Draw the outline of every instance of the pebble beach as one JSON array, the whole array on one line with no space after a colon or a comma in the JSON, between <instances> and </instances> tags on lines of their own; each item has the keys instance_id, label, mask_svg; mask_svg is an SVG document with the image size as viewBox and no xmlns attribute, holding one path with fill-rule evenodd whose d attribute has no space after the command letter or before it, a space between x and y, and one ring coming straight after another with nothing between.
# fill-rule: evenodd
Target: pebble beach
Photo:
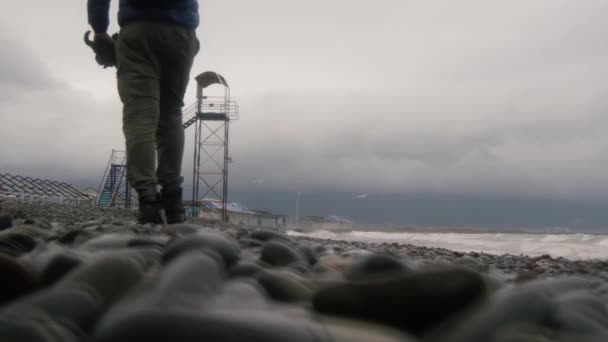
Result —
<instances>
[{"instance_id":1,"label":"pebble beach","mask_svg":"<svg viewBox=\"0 0 608 342\"><path fill-rule=\"evenodd\" d=\"M608 261L601 259L575 260L546 254L534 256L455 251L400 243L369 243L287 235L282 231L195 219L183 224L155 226L135 224L135 212L117 209L84 208L48 203L28 203L0 198L0 341L37 342L115 341L180 342L209 341L486 341L608 341Z\"/></svg>"}]
</instances>

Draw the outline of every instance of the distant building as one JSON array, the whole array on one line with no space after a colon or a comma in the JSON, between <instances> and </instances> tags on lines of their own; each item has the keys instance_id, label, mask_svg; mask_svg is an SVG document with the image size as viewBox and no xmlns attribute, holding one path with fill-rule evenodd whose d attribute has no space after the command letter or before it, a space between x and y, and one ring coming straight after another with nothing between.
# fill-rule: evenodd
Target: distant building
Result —
<instances>
[{"instance_id":1,"label":"distant building","mask_svg":"<svg viewBox=\"0 0 608 342\"><path fill-rule=\"evenodd\" d=\"M323 223L323 230L334 231L348 231L348 232L352 231L353 225L353 221L347 219L339 216L328 216Z\"/></svg>"},{"instance_id":2,"label":"distant building","mask_svg":"<svg viewBox=\"0 0 608 342\"><path fill-rule=\"evenodd\" d=\"M252 210L240 203L229 203L226 209L229 222L235 224L242 224L252 226L256 226L274 228L282 228L286 226L287 216L283 215L276 215L266 211L256 210ZM201 200L198 204L199 210L198 214L192 215L192 202L186 204L187 215L192 216L196 216L202 218L214 220L222 220L223 207L221 202L214 200Z\"/></svg>"},{"instance_id":3,"label":"distant building","mask_svg":"<svg viewBox=\"0 0 608 342\"><path fill-rule=\"evenodd\" d=\"M321 230L331 231L338 232L348 232L352 231L353 225L353 221L347 219L339 216L330 216L326 217L314 216L306 216L300 220L299 227L293 228L297 231L303 232L307 232Z\"/></svg>"},{"instance_id":4,"label":"distant building","mask_svg":"<svg viewBox=\"0 0 608 342\"><path fill-rule=\"evenodd\" d=\"M295 230L300 231L308 231L321 230L323 225L324 219L325 221L324 217L314 216L307 216L300 219L299 226L296 227Z\"/></svg>"},{"instance_id":5,"label":"distant building","mask_svg":"<svg viewBox=\"0 0 608 342\"><path fill-rule=\"evenodd\" d=\"M251 210L256 214L257 224L258 226L273 227L285 227L287 222L287 215L276 215L266 211L256 210Z\"/></svg>"}]
</instances>

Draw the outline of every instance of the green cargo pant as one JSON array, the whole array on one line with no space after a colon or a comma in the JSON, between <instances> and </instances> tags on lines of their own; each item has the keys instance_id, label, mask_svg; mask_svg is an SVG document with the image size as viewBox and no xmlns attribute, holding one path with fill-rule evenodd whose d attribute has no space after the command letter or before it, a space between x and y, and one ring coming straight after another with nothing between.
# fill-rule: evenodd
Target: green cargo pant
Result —
<instances>
[{"instance_id":1,"label":"green cargo pant","mask_svg":"<svg viewBox=\"0 0 608 342\"><path fill-rule=\"evenodd\" d=\"M183 99L188 83L193 60L199 49L199 43L193 30L178 26L151 22L139 22L126 25L121 29L117 45L117 56L118 68L117 75L118 91L123 104L123 130L126 141L128 182L136 189L141 199L155 197L159 183L167 191L174 191L180 188L183 180L181 172L184 144L184 132L181 111L184 104ZM158 155L158 167L155 163Z\"/></svg>"}]
</instances>

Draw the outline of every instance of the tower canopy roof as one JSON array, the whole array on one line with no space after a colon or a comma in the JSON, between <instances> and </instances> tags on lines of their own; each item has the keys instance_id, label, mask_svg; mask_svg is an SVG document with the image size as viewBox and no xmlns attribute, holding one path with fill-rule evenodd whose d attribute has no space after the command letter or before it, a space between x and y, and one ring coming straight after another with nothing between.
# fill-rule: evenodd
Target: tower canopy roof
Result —
<instances>
[{"instance_id":1,"label":"tower canopy roof","mask_svg":"<svg viewBox=\"0 0 608 342\"><path fill-rule=\"evenodd\" d=\"M216 84L220 84L226 87L226 88L230 88L225 78L221 75L212 71L208 71L202 73L195 77L195 79L200 86L204 88L206 88L211 85Z\"/></svg>"}]
</instances>

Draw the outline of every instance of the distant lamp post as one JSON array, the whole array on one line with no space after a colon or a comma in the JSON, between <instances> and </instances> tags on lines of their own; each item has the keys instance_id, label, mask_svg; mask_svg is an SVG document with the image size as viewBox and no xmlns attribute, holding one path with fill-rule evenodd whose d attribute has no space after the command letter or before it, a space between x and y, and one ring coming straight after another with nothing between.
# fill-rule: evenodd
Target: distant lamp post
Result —
<instances>
[{"instance_id":1,"label":"distant lamp post","mask_svg":"<svg viewBox=\"0 0 608 342\"><path fill-rule=\"evenodd\" d=\"M296 225L299 229L299 208L300 192L297 192L296 201Z\"/></svg>"}]
</instances>

